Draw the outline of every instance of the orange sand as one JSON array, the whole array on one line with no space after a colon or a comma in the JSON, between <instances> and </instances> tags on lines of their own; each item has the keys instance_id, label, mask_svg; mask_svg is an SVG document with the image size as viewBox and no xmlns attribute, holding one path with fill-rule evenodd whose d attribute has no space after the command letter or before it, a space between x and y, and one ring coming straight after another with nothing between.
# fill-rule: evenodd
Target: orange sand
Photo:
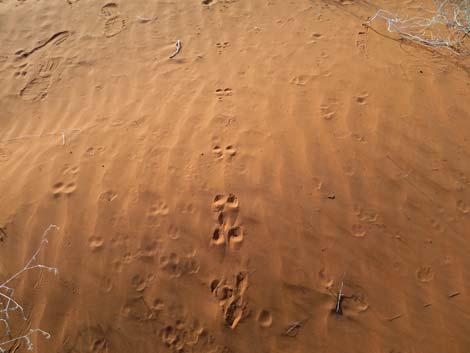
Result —
<instances>
[{"instance_id":1,"label":"orange sand","mask_svg":"<svg viewBox=\"0 0 470 353\"><path fill-rule=\"evenodd\" d=\"M43 230L50 224L58 225L38 261L59 268L59 276L45 271L30 272L14 283L16 297L25 307L29 321L11 318L15 334L37 326L52 334L50 341L34 335L35 352L93 353L138 352L309 352L458 353L470 350L470 240L470 149L469 60L398 41L378 21L374 28L386 37L361 26L379 7L395 10L411 1L401 1L281 0L172 0L111 2L86 0L4 0L0 2L0 239L0 278L19 270L38 246ZM342 316L334 313L342 280ZM184 49L173 59L168 59L180 38Z\"/></svg>"}]
</instances>

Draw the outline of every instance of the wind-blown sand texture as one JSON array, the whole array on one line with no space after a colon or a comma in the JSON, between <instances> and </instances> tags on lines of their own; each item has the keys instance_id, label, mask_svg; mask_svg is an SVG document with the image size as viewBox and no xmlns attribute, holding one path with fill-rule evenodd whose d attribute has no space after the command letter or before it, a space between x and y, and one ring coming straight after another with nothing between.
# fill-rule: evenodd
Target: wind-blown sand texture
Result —
<instances>
[{"instance_id":1,"label":"wind-blown sand texture","mask_svg":"<svg viewBox=\"0 0 470 353\"><path fill-rule=\"evenodd\" d=\"M470 350L470 150L469 59L400 41L377 21L374 31L361 25L381 7L395 11L412 5L414 1L316 0L160 0L152 1L38 0L0 0L0 278L20 269L36 248L48 224L60 225L39 257L42 263L59 268L58 276L43 271L30 272L15 284L15 297L24 302L29 321L12 318L16 334L37 326L53 335L49 341L33 336L36 352L78 353L153 352L305 352L462 353ZM342 315L334 312L343 277ZM169 59L179 38L184 49L174 58Z\"/></svg>"}]
</instances>

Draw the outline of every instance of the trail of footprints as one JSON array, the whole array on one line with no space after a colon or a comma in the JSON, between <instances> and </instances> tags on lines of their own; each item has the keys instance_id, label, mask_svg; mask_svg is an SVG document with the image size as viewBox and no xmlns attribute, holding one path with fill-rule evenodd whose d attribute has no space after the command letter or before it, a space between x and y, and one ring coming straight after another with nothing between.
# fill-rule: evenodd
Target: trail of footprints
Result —
<instances>
[{"instance_id":1,"label":"trail of footprints","mask_svg":"<svg viewBox=\"0 0 470 353\"><path fill-rule=\"evenodd\" d=\"M244 228L240 225L239 212L239 200L234 194L224 195L219 194L215 196L212 205L212 211L214 214L217 224L212 234L211 244L218 246L225 246L234 249L239 249L244 239Z\"/></svg>"},{"instance_id":2,"label":"trail of footprints","mask_svg":"<svg viewBox=\"0 0 470 353\"><path fill-rule=\"evenodd\" d=\"M121 316L126 320L135 321L139 323L147 323L151 322L159 326L158 331L158 338L162 344L174 352L210 352L215 353L230 352L229 348L223 345L218 344L216 340L201 321L181 314L175 307L165 301L160 297L144 293L154 279L154 275L148 275L144 278L139 275L135 275L130 280L135 293L129 297L121 308Z\"/></svg>"},{"instance_id":3,"label":"trail of footprints","mask_svg":"<svg viewBox=\"0 0 470 353\"><path fill-rule=\"evenodd\" d=\"M211 283L211 290L216 300L217 300L223 311L223 316L225 325L233 330L241 320L249 315L249 311L247 308L245 293L248 287L248 273L244 272L240 272L229 279L224 278L218 279L214 279Z\"/></svg>"}]
</instances>

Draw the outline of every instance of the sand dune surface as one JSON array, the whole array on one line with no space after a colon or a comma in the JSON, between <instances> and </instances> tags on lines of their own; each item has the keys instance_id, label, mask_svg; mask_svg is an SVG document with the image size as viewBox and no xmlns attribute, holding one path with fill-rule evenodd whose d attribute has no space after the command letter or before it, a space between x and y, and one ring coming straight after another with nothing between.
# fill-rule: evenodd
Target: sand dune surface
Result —
<instances>
[{"instance_id":1,"label":"sand dune surface","mask_svg":"<svg viewBox=\"0 0 470 353\"><path fill-rule=\"evenodd\" d=\"M333 0L132 0L0 0L0 281L24 266L39 245L44 231L51 223L61 228L51 230L36 262L58 268L58 274L35 268L10 283L27 316L26 322L15 311L10 318L11 338L38 327L51 334L50 340L32 334L34 351L65 353L165 352L306 352L457 353L470 352L470 239L470 122L469 59L400 40L378 20L373 30L362 26L380 7L396 11L413 5L413 1ZM0 347L8 352L27 351L24 340ZM182 50L170 59L179 39Z\"/></svg>"}]
</instances>

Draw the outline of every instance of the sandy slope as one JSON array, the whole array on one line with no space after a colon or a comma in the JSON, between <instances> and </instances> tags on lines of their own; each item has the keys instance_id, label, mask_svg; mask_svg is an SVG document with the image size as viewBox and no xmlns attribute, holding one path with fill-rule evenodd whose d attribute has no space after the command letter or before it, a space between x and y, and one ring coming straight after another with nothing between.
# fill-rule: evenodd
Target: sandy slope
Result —
<instances>
[{"instance_id":1,"label":"sandy slope","mask_svg":"<svg viewBox=\"0 0 470 353\"><path fill-rule=\"evenodd\" d=\"M31 319L25 323L15 319L15 332L38 326L52 334L51 341L34 338L36 352L417 352L467 352L470 348L470 242L467 235L470 224L469 62L386 38L360 25L380 7L399 7L404 2L342 1L218 0L205 5L198 0L147 1L45 0L4 0L0 2L0 227L0 273L3 277L21 267L39 243L42 232L50 224L60 225L39 260L59 268L60 274L33 272L14 285ZM342 315L332 313L344 275ZM168 60L178 38L184 49L174 60Z\"/></svg>"}]
</instances>

